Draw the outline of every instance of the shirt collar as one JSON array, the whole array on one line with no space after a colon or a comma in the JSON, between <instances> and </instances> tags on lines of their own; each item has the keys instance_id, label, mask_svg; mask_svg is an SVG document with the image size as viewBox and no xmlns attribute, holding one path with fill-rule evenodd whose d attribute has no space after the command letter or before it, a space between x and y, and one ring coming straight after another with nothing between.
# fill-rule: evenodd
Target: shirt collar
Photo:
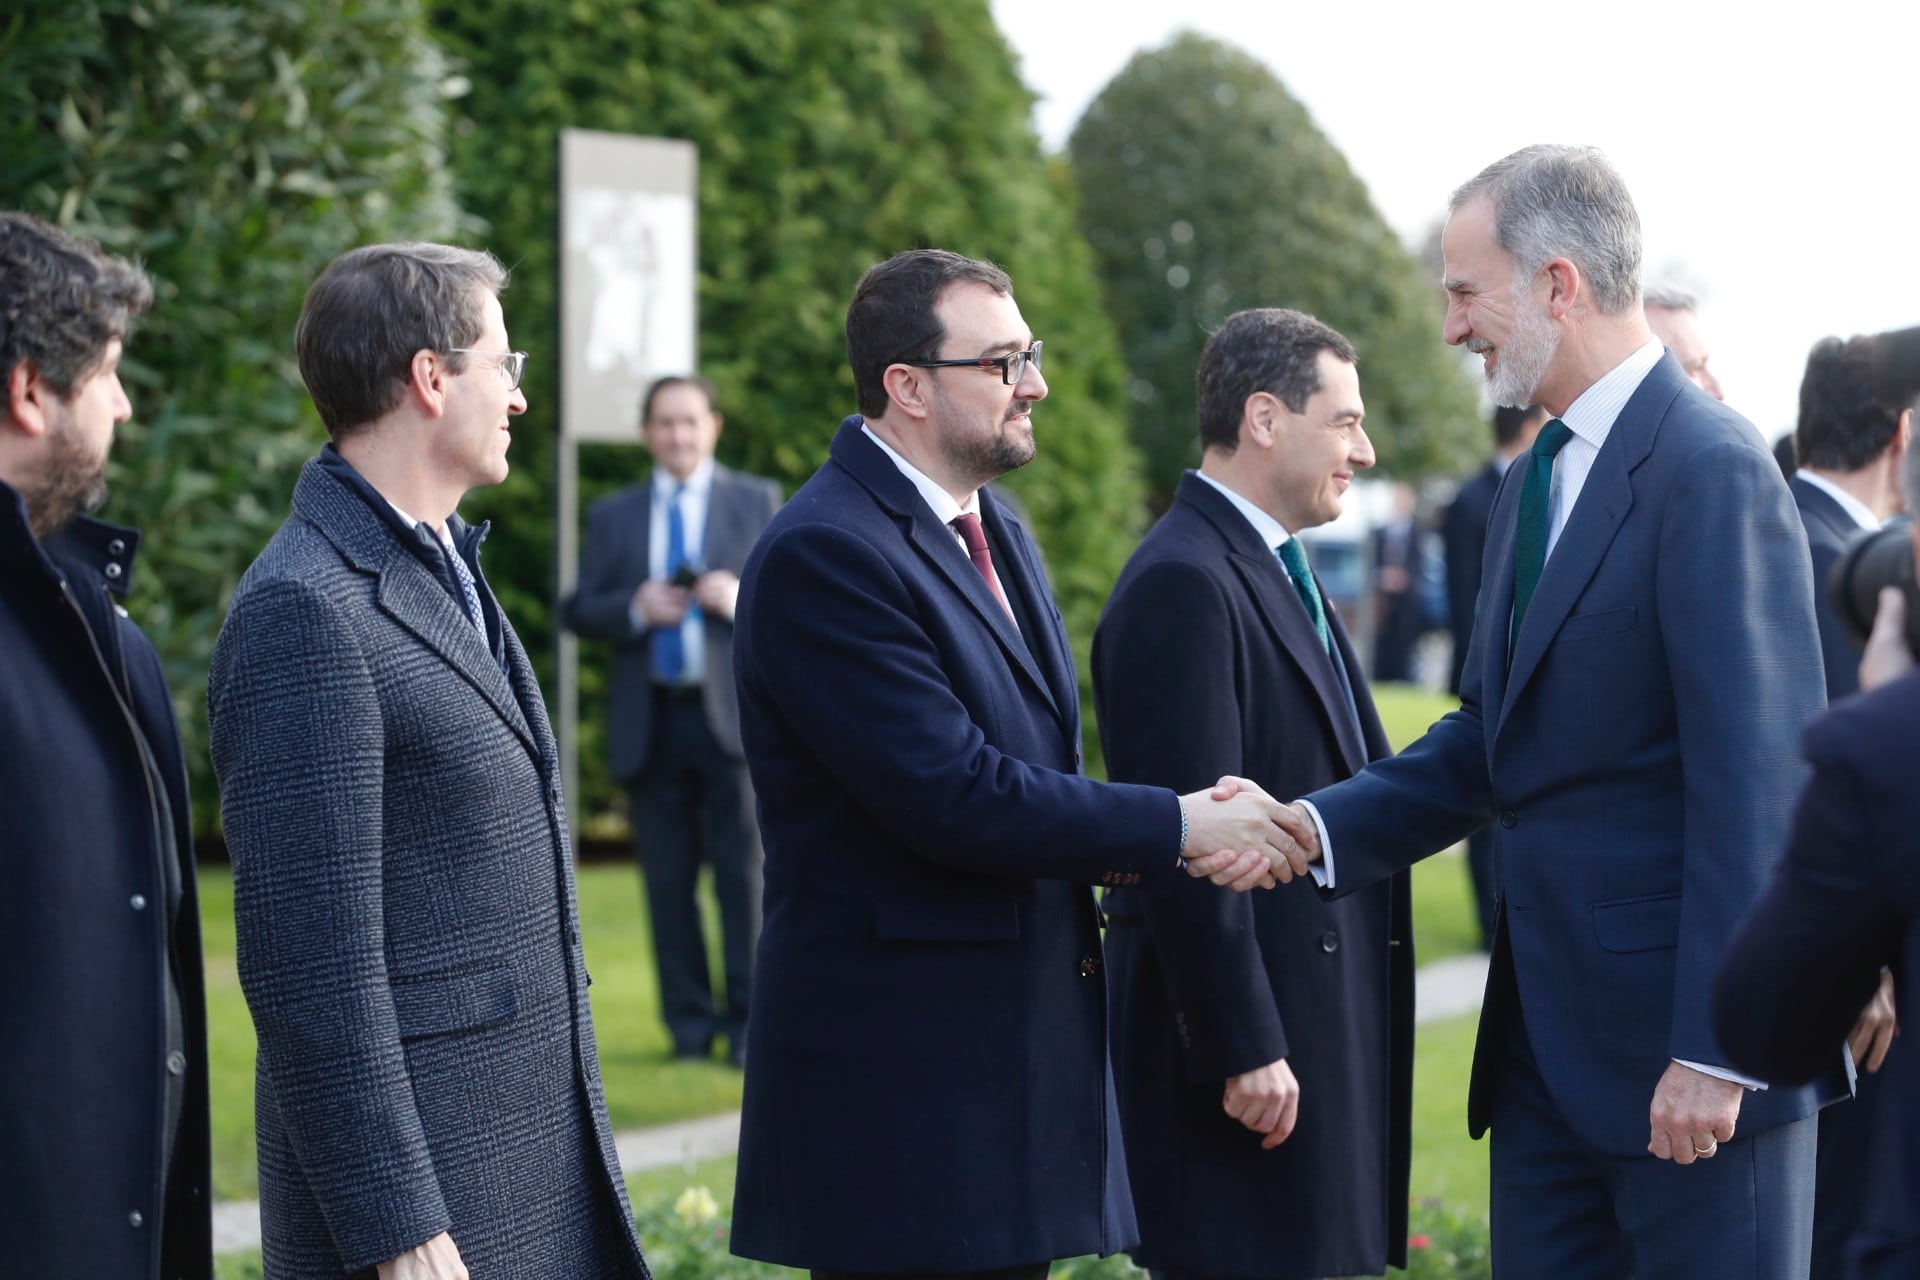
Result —
<instances>
[{"instance_id":1,"label":"shirt collar","mask_svg":"<svg viewBox=\"0 0 1920 1280\"><path fill-rule=\"evenodd\" d=\"M1875 530L1881 527L1881 523L1868 506L1825 477L1801 467L1795 472L1797 477L1832 497L1863 530Z\"/></svg>"},{"instance_id":2,"label":"shirt collar","mask_svg":"<svg viewBox=\"0 0 1920 1280\"><path fill-rule=\"evenodd\" d=\"M961 505L944 488L924 474L883 439L863 420L861 429L865 436L881 449L903 475L909 479L941 524L950 525L955 518L964 513L978 515L980 510L977 490L969 496L967 503Z\"/></svg>"},{"instance_id":3,"label":"shirt collar","mask_svg":"<svg viewBox=\"0 0 1920 1280\"><path fill-rule=\"evenodd\" d=\"M1664 354L1665 349L1658 339L1650 339L1593 384L1574 401L1560 418L1571 432L1597 449L1603 445L1622 409Z\"/></svg>"},{"instance_id":4,"label":"shirt collar","mask_svg":"<svg viewBox=\"0 0 1920 1280\"><path fill-rule=\"evenodd\" d=\"M710 491L715 473L715 460L709 457L700 462L684 482L678 480L663 468L656 468L653 474L653 492L656 500L665 501L679 492L685 491L704 496Z\"/></svg>"},{"instance_id":5,"label":"shirt collar","mask_svg":"<svg viewBox=\"0 0 1920 1280\"><path fill-rule=\"evenodd\" d=\"M1278 520L1242 496L1202 471L1192 473L1222 494L1250 524L1269 549L1276 550L1293 536Z\"/></svg>"}]
</instances>

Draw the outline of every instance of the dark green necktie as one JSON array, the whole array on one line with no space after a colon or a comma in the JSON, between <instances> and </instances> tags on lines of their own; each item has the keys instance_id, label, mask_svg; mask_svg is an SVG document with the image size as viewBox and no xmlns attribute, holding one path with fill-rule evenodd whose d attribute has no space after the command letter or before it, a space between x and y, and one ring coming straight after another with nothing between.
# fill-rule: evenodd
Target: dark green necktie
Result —
<instances>
[{"instance_id":1,"label":"dark green necktie","mask_svg":"<svg viewBox=\"0 0 1920 1280\"><path fill-rule=\"evenodd\" d=\"M1540 431L1529 455L1520 503L1515 540L1515 583L1510 635L1509 661L1519 633L1524 615L1543 571L1550 520L1549 499L1554 458L1572 437L1570 429L1558 418L1550 420Z\"/></svg>"},{"instance_id":2,"label":"dark green necktie","mask_svg":"<svg viewBox=\"0 0 1920 1280\"><path fill-rule=\"evenodd\" d=\"M1330 633L1321 596L1310 571L1305 553L1298 539L1291 536L1275 550L1301 598L1314 625L1316 634L1324 650L1331 652Z\"/></svg>"}]
</instances>

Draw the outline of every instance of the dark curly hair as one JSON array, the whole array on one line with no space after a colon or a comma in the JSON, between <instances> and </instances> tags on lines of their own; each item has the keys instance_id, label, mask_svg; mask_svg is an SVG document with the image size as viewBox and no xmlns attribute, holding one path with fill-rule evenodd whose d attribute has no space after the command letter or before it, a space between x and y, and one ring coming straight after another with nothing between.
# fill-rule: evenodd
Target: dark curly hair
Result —
<instances>
[{"instance_id":1,"label":"dark curly hair","mask_svg":"<svg viewBox=\"0 0 1920 1280\"><path fill-rule=\"evenodd\" d=\"M26 361L64 399L102 365L110 342L128 337L133 322L153 304L153 288L140 267L104 252L96 242L69 234L27 213L0 211L0 378L10 381L15 367Z\"/></svg>"}]
</instances>

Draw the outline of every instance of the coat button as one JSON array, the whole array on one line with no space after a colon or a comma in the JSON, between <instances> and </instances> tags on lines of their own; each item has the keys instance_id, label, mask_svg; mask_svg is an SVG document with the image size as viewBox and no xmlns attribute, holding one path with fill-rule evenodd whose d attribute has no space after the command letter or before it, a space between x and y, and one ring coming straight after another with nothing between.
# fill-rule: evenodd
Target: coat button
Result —
<instances>
[{"instance_id":1,"label":"coat button","mask_svg":"<svg viewBox=\"0 0 1920 1280\"><path fill-rule=\"evenodd\" d=\"M182 1076L186 1070L187 1062L184 1053L177 1051L170 1052L166 1060L166 1069L171 1076Z\"/></svg>"},{"instance_id":2,"label":"coat button","mask_svg":"<svg viewBox=\"0 0 1920 1280\"><path fill-rule=\"evenodd\" d=\"M1095 957L1089 956L1080 960L1079 970L1081 977L1092 977L1097 971L1099 962Z\"/></svg>"},{"instance_id":3,"label":"coat button","mask_svg":"<svg viewBox=\"0 0 1920 1280\"><path fill-rule=\"evenodd\" d=\"M141 894L133 894L130 899L130 906L135 911L143 911L147 905L147 900L145 896Z\"/></svg>"},{"instance_id":4,"label":"coat button","mask_svg":"<svg viewBox=\"0 0 1920 1280\"><path fill-rule=\"evenodd\" d=\"M1503 827L1510 829L1516 826L1517 820L1517 815L1512 809L1505 809L1500 813L1499 820Z\"/></svg>"},{"instance_id":5,"label":"coat button","mask_svg":"<svg viewBox=\"0 0 1920 1280\"><path fill-rule=\"evenodd\" d=\"M1320 941L1320 945L1323 952L1331 954L1337 951L1339 946L1339 939L1337 933L1329 931L1322 934Z\"/></svg>"},{"instance_id":6,"label":"coat button","mask_svg":"<svg viewBox=\"0 0 1920 1280\"><path fill-rule=\"evenodd\" d=\"M128 1219L130 1227L137 1229L141 1227L144 1223L144 1216L140 1211L136 1210L130 1212Z\"/></svg>"},{"instance_id":7,"label":"coat button","mask_svg":"<svg viewBox=\"0 0 1920 1280\"><path fill-rule=\"evenodd\" d=\"M115 538L110 541L107 546L107 551L109 555L116 557L120 556L126 551L126 545L123 539Z\"/></svg>"},{"instance_id":8,"label":"coat button","mask_svg":"<svg viewBox=\"0 0 1920 1280\"><path fill-rule=\"evenodd\" d=\"M104 568L104 573L107 578L111 580L116 580L121 576L123 571L121 566L117 563L113 562L108 562Z\"/></svg>"}]
</instances>

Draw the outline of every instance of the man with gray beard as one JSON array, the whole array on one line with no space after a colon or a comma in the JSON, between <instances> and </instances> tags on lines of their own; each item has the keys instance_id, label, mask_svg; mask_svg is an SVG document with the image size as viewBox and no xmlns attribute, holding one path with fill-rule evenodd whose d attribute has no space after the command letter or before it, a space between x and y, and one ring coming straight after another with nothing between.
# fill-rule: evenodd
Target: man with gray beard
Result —
<instances>
[{"instance_id":1,"label":"man with gray beard","mask_svg":"<svg viewBox=\"0 0 1920 1280\"><path fill-rule=\"evenodd\" d=\"M1592 149L1535 145L1495 163L1455 192L1443 238L1446 340L1483 356L1491 394L1503 405L1543 404L1553 416L1503 480L1489 523L1479 606L1460 705L1407 750L1295 804L1290 823L1330 896L1356 892L1495 822L1498 913L1467 1111L1474 1136L1491 1129L1493 1257L1499 1274L1573 1280L1786 1280L1808 1276L1816 1110L1844 1090L1839 1043L1812 1086L1772 1088L1731 1071L1709 1015L1711 980L1733 930L1780 855L1799 778L1798 731L1824 704L1809 560L1797 515L1779 471L1748 422L1694 386L1648 329L1640 301L1639 218L1618 173Z\"/></svg>"}]
</instances>

